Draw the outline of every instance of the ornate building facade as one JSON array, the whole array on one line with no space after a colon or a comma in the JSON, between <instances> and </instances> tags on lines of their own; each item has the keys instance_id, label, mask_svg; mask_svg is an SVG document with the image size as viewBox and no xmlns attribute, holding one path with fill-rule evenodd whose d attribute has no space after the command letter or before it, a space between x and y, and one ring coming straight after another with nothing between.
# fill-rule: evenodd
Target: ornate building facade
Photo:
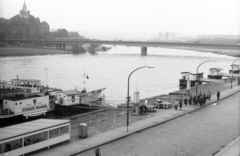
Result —
<instances>
[{"instance_id":1,"label":"ornate building facade","mask_svg":"<svg viewBox=\"0 0 240 156\"><path fill-rule=\"evenodd\" d=\"M20 38L24 39L29 38L45 38L50 32L50 28L48 23L44 21L42 22L39 21L41 20L37 17L36 19L33 15L30 15L30 11L28 10L27 9L26 3L24 2L22 10L20 10L18 15L16 15L9 19L0 18L0 32L4 32L6 37L9 38Z\"/></svg>"}]
</instances>

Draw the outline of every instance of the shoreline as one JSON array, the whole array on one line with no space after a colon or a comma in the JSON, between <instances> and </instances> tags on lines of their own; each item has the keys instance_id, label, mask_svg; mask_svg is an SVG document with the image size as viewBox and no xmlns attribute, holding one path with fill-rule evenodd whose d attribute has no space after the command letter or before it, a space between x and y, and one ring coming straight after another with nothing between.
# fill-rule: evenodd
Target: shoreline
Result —
<instances>
[{"instance_id":1,"label":"shoreline","mask_svg":"<svg viewBox=\"0 0 240 156\"><path fill-rule=\"evenodd\" d=\"M189 48L191 47L187 48L171 48L165 47L163 48L173 49L186 50L195 51L203 53L212 53L220 55L225 55L235 57L240 57L240 50L229 50L215 49L211 49L195 48Z\"/></svg>"},{"instance_id":2,"label":"shoreline","mask_svg":"<svg viewBox=\"0 0 240 156\"><path fill-rule=\"evenodd\" d=\"M73 53L69 50L63 50L47 48L35 48L19 47L4 47L2 48L1 46L0 51L0 57L15 56L24 56L41 55L45 55L62 54L71 54Z\"/></svg>"},{"instance_id":3,"label":"shoreline","mask_svg":"<svg viewBox=\"0 0 240 156\"><path fill-rule=\"evenodd\" d=\"M63 54L73 54L72 50L71 49L67 49L63 50L57 49L53 47L43 47L39 46L33 47L23 47L16 45L8 45L5 47L0 47L0 57L15 56L25 56L40 55L44 55ZM240 57L240 50L230 50L212 49L194 48L174 48L164 47L162 48L173 49L186 50L195 51L203 53L212 53L220 55L225 55L235 57Z\"/></svg>"}]
</instances>

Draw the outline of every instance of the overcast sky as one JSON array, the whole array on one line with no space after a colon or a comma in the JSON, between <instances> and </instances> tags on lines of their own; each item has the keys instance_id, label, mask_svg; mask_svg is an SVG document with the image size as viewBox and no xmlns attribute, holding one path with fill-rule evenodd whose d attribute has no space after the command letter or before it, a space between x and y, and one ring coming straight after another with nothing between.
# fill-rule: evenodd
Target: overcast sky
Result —
<instances>
[{"instance_id":1,"label":"overcast sky","mask_svg":"<svg viewBox=\"0 0 240 156\"><path fill-rule=\"evenodd\" d=\"M152 33L164 32L168 31L175 32L179 34L199 35L210 34L231 34L235 35L240 34L240 0L25 0L28 9L33 16L39 17L41 21L47 21L50 25L51 29L64 28L70 31L90 31L99 32L103 31L114 32L129 32ZM19 13L23 6L24 0L0 0L0 17L10 18Z\"/></svg>"}]
</instances>

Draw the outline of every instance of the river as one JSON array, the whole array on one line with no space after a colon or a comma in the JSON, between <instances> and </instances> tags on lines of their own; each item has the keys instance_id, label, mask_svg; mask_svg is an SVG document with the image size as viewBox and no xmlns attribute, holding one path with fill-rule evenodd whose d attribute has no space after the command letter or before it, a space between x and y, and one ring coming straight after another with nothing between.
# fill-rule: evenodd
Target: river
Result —
<instances>
[{"instance_id":1,"label":"river","mask_svg":"<svg viewBox=\"0 0 240 156\"><path fill-rule=\"evenodd\" d=\"M153 66L156 68L143 68L133 73L130 80L130 94L133 100L133 92L137 90L140 92L140 98L144 98L162 94L167 94L171 91L178 90L180 72L188 71L195 73L198 65L207 60L217 60L217 62L211 62L201 65L198 72L204 72L204 77L207 77L209 68L214 67L220 67L224 69L223 72L228 72L231 64L235 58L227 55L219 55L211 53L203 53L194 51L173 49L155 48L148 48L148 56L140 56L140 47L135 47L115 46L109 51L96 54L82 54L78 55L66 54L53 55L35 56L26 56L4 57L0 57L0 78L8 81L17 77L24 79L38 79L42 81L42 84L46 84L46 76L50 87L56 87L66 90L73 89L77 86L79 90L86 86L88 91L99 88L108 87L104 92L106 100L117 103L120 103L125 101L127 94L127 80L130 73L135 69L142 66ZM84 82L84 73L90 78L85 80L85 85ZM45 68L48 68L47 75Z\"/></svg>"}]
</instances>

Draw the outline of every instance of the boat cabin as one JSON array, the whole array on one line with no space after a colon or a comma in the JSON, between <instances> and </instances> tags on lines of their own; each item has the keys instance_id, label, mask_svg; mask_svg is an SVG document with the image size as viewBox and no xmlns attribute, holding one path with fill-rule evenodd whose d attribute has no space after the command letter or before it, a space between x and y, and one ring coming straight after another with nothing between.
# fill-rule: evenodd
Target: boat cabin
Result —
<instances>
[{"instance_id":1,"label":"boat cabin","mask_svg":"<svg viewBox=\"0 0 240 156\"><path fill-rule=\"evenodd\" d=\"M198 78L203 78L203 73L194 74L189 72L181 72L181 79L183 80L187 80L196 81L198 76Z\"/></svg>"},{"instance_id":2,"label":"boat cabin","mask_svg":"<svg viewBox=\"0 0 240 156\"><path fill-rule=\"evenodd\" d=\"M81 92L74 90L67 90L65 91L58 92L56 93L57 97L57 104L62 105L68 106L73 105L79 104L80 102L80 96Z\"/></svg>"},{"instance_id":3,"label":"boat cabin","mask_svg":"<svg viewBox=\"0 0 240 156\"><path fill-rule=\"evenodd\" d=\"M8 117L21 115L26 116L27 119L30 116L34 116L38 115L45 114L49 108L49 96L42 93L41 92L41 82L40 80L28 79L12 79L9 85L5 85L1 90L2 94L2 100L0 103L0 118L4 118Z\"/></svg>"},{"instance_id":4,"label":"boat cabin","mask_svg":"<svg viewBox=\"0 0 240 156\"><path fill-rule=\"evenodd\" d=\"M192 88L193 85L194 87L197 80L197 76L199 79L202 78L203 78L203 73L194 74L189 72L181 72L181 79L179 79L179 83L180 89L183 89L187 87L187 81L190 80L190 84ZM203 83L200 81L199 84Z\"/></svg>"},{"instance_id":5,"label":"boat cabin","mask_svg":"<svg viewBox=\"0 0 240 156\"><path fill-rule=\"evenodd\" d=\"M240 65L236 64L232 64L231 66L231 70L230 68L229 73L232 73L232 69L233 70L233 74L240 74Z\"/></svg>"},{"instance_id":6,"label":"boat cabin","mask_svg":"<svg viewBox=\"0 0 240 156\"><path fill-rule=\"evenodd\" d=\"M216 67L214 68L210 68L209 71L208 78L215 79L222 79L222 75L220 74L221 70L224 70L222 68Z\"/></svg>"},{"instance_id":7,"label":"boat cabin","mask_svg":"<svg viewBox=\"0 0 240 156\"><path fill-rule=\"evenodd\" d=\"M36 93L40 93L41 83L41 81L40 80L32 79L12 79L11 82L13 87L14 87L27 90L27 92Z\"/></svg>"}]
</instances>

